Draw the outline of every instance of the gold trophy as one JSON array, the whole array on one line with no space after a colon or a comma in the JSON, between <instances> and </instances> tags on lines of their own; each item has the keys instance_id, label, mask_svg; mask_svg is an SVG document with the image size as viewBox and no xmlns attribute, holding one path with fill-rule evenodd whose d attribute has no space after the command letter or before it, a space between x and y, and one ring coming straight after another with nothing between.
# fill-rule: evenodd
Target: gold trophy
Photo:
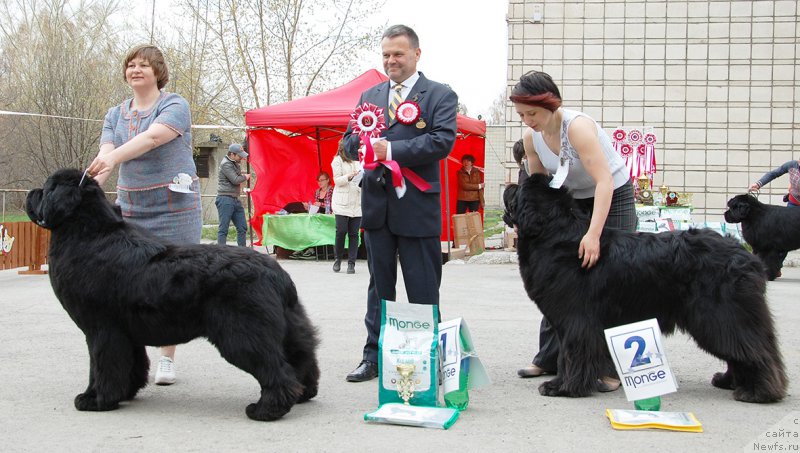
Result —
<instances>
[{"instance_id":1,"label":"gold trophy","mask_svg":"<svg viewBox=\"0 0 800 453\"><path fill-rule=\"evenodd\" d=\"M415 389L415 385L412 377L415 370L415 364L399 364L395 366L400 376L397 385L397 390L399 397L404 400L404 405L409 405L409 400L413 397Z\"/></svg>"}]
</instances>

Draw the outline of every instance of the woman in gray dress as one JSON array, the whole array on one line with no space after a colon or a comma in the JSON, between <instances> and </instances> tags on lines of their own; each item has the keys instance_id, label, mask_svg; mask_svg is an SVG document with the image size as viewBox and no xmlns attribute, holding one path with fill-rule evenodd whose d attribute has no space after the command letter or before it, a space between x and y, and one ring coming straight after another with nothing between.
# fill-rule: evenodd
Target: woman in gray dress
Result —
<instances>
[{"instance_id":1,"label":"woman in gray dress","mask_svg":"<svg viewBox=\"0 0 800 453\"><path fill-rule=\"evenodd\" d=\"M86 171L101 185L108 179L115 167L119 166L117 189L117 202L126 221L142 226L163 239L176 244L200 243L202 222L199 184L192 150L190 110L187 101L179 95L162 90L170 78L162 52L153 45L140 45L128 51L122 66L123 78L133 91L133 97L110 109L106 115L101 136L99 153ZM166 386L175 382L174 346L161 347L161 354L154 382Z\"/></svg>"}]
</instances>

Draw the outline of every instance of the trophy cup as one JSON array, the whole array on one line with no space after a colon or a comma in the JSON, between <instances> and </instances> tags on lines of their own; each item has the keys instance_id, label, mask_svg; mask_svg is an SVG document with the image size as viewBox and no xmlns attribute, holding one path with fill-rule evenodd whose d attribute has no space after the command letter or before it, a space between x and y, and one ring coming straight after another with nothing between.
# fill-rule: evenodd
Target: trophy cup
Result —
<instances>
[{"instance_id":1,"label":"trophy cup","mask_svg":"<svg viewBox=\"0 0 800 453\"><path fill-rule=\"evenodd\" d=\"M397 391L400 398L404 401L404 405L409 405L409 400L414 396L414 382L412 377L415 370L415 364L399 364L395 366L400 376L400 378L397 383Z\"/></svg>"}]
</instances>

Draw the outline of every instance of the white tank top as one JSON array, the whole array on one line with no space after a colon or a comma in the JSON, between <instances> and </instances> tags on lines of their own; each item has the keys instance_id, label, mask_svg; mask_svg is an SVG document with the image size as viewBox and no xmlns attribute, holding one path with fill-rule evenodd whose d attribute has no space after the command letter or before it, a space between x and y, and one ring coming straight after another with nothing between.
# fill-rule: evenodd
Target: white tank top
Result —
<instances>
[{"instance_id":1,"label":"white tank top","mask_svg":"<svg viewBox=\"0 0 800 453\"><path fill-rule=\"evenodd\" d=\"M547 145L541 133L533 130L533 140L534 148L544 168L551 174L556 174L561 158L569 159L570 165L569 172L563 185L571 190L575 199L584 199L594 197L595 193L596 182L585 170L577 152L569 141L567 131L572 120L580 115L592 120L596 127L602 151L608 162L615 190L625 184L630 178L622 158L614 148L610 138L600 125L585 113L562 108L562 125L560 134L561 148L558 154L554 153Z\"/></svg>"}]
</instances>

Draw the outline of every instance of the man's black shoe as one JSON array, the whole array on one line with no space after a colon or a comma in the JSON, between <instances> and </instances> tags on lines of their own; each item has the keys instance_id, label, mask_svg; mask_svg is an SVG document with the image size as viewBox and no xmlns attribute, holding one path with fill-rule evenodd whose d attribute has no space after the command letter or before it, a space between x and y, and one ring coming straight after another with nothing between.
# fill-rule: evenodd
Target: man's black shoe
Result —
<instances>
[{"instance_id":1,"label":"man's black shoe","mask_svg":"<svg viewBox=\"0 0 800 453\"><path fill-rule=\"evenodd\" d=\"M346 380L349 382L362 382L370 380L376 378L378 375L378 367L376 363L370 361L364 360L359 365L354 371L347 375Z\"/></svg>"}]
</instances>

